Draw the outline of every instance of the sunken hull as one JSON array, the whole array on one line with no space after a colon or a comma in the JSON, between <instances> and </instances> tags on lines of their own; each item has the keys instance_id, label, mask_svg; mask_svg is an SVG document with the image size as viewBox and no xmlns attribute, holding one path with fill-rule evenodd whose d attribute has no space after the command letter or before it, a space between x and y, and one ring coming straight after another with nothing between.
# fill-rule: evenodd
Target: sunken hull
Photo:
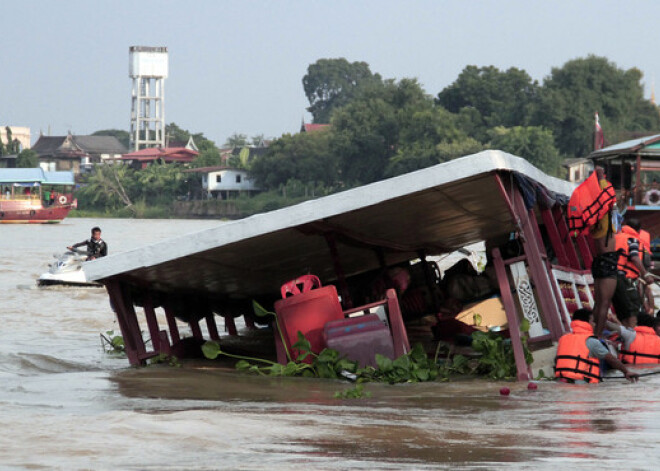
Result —
<instances>
[{"instance_id":1,"label":"sunken hull","mask_svg":"<svg viewBox=\"0 0 660 471\"><path fill-rule=\"evenodd\" d=\"M74 204L55 204L51 206L44 207L39 200L19 201L15 200L0 201L0 223L8 224L9 223L30 223L37 224L58 223L66 217L70 211L74 208Z\"/></svg>"}]
</instances>

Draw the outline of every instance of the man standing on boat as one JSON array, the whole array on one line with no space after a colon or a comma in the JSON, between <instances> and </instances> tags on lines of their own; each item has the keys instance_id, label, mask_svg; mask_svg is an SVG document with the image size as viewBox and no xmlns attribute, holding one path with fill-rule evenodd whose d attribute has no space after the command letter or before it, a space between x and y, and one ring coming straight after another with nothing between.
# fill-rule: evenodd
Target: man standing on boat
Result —
<instances>
[{"instance_id":1,"label":"man standing on boat","mask_svg":"<svg viewBox=\"0 0 660 471\"><path fill-rule=\"evenodd\" d=\"M604 329L608 311L614 295L617 284L619 254L617 249L614 235L617 231L616 222L611 211L616 201L616 196L612 186L605 177L604 168L596 167L592 175L575 189L569 202L569 223L571 234L575 237L582 235L590 235L593 240L596 253L592 263L591 269L594 280L594 305L593 314L596 325L595 330L596 337L601 336Z\"/></svg>"},{"instance_id":2,"label":"man standing on boat","mask_svg":"<svg viewBox=\"0 0 660 471\"><path fill-rule=\"evenodd\" d=\"M86 246L87 252L87 261L94 260L106 256L108 248L106 242L101 239L101 230L98 226L91 229L91 238L68 247L66 248L72 251L76 248L82 246Z\"/></svg>"}]
</instances>

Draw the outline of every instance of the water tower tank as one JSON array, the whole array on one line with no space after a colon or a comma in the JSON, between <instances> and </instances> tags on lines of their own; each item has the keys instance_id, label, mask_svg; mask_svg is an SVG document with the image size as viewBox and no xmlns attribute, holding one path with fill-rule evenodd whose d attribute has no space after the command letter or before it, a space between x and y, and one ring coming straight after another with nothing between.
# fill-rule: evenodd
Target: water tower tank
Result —
<instances>
[{"instance_id":1,"label":"water tower tank","mask_svg":"<svg viewBox=\"0 0 660 471\"><path fill-rule=\"evenodd\" d=\"M168 52L166 47L132 46L129 50L129 76L132 80L130 136L130 148L134 151L149 147L165 147L164 86L164 79L168 77Z\"/></svg>"}]
</instances>

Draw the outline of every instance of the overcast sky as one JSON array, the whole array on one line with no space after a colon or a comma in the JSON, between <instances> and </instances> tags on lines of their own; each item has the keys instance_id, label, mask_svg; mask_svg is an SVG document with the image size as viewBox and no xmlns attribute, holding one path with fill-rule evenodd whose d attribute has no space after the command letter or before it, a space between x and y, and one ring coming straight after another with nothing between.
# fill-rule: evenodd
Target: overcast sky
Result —
<instances>
[{"instance_id":1,"label":"overcast sky","mask_svg":"<svg viewBox=\"0 0 660 471\"><path fill-rule=\"evenodd\" d=\"M660 1L478 1L352 0L330 1L297 0L261 1L237 0L211 1L185 0L45 1L22 0L3 2L0 57L0 125L30 126L33 143L41 132L62 135L69 131L81 135L108 128L129 129L131 81L128 76L128 50L131 45L166 46L169 51L169 75L165 87L165 119L193 132L201 132L221 146L232 133L273 137L298 131L302 118L311 121L301 81L309 65L319 59L344 57L350 61L364 61L385 78L417 78L428 94L434 95L453 82L466 65L522 68L539 81L568 60L593 54L604 56L622 68L638 67L643 73L648 98L654 78L660 79L660 63L657 52L660 41Z\"/></svg>"}]
</instances>

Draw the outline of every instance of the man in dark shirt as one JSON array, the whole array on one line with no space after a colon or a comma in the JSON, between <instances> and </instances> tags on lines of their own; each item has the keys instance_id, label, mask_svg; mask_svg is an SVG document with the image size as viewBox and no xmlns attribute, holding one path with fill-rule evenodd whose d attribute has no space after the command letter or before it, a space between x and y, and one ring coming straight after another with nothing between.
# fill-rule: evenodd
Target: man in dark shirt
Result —
<instances>
[{"instance_id":1,"label":"man in dark shirt","mask_svg":"<svg viewBox=\"0 0 660 471\"><path fill-rule=\"evenodd\" d=\"M103 257L107 255L107 243L101 239L101 230L98 226L91 229L91 238L66 248L73 251L77 247L86 246L88 261Z\"/></svg>"}]
</instances>

